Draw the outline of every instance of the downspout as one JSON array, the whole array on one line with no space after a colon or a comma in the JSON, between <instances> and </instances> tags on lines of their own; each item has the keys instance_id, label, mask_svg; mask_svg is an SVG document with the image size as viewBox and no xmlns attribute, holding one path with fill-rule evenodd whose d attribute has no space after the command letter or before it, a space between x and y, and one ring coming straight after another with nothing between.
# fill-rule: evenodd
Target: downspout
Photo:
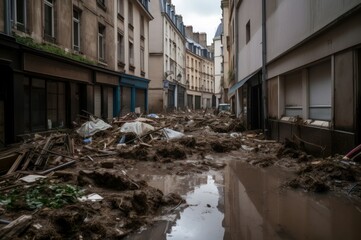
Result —
<instances>
[{"instance_id":1,"label":"downspout","mask_svg":"<svg viewBox=\"0 0 361 240\"><path fill-rule=\"evenodd\" d=\"M268 135L268 99L267 78L267 38L266 17L266 0L262 0L262 86L263 106L263 125L264 133L267 138Z\"/></svg>"},{"instance_id":2,"label":"downspout","mask_svg":"<svg viewBox=\"0 0 361 240\"><path fill-rule=\"evenodd\" d=\"M4 19L5 17L4 21L5 23L4 30L5 34L10 36L11 34L11 16L10 12L11 12L10 0L4 0Z\"/></svg>"}]
</instances>

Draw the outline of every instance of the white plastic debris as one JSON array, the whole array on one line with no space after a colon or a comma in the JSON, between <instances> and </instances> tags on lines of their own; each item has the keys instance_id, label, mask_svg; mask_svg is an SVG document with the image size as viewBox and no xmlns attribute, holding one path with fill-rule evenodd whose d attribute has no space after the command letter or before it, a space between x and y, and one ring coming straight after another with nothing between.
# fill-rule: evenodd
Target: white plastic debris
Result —
<instances>
[{"instance_id":1,"label":"white plastic debris","mask_svg":"<svg viewBox=\"0 0 361 240\"><path fill-rule=\"evenodd\" d=\"M94 202L104 200L102 199L104 198L99 195L95 193L91 193L93 194L90 194L86 196L84 196L80 198L77 199L82 202L89 201Z\"/></svg>"},{"instance_id":2,"label":"white plastic debris","mask_svg":"<svg viewBox=\"0 0 361 240\"><path fill-rule=\"evenodd\" d=\"M46 178L45 176L37 175L28 175L19 179L21 180L28 183L36 182L37 180Z\"/></svg>"},{"instance_id":3,"label":"white plastic debris","mask_svg":"<svg viewBox=\"0 0 361 240\"><path fill-rule=\"evenodd\" d=\"M164 128L163 131L163 132L167 139L177 139L181 138L185 136L183 133L179 132L173 130L168 128Z\"/></svg>"},{"instance_id":4,"label":"white plastic debris","mask_svg":"<svg viewBox=\"0 0 361 240\"><path fill-rule=\"evenodd\" d=\"M113 127L102 120L100 119L92 119L92 120L85 123L80 127L77 131L78 134L83 137L87 137L91 136L100 131L103 131L107 129Z\"/></svg>"},{"instance_id":5,"label":"white plastic debris","mask_svg":"<svg viewBox=\"0 0 361 240\"><path fill-rule=\"evenodd\" d=\"M141 136L149 132L154 130L154 127L148 124L141 122L130 122L123 124L124 125L120 128L120 132L125 133L129 133L131 132L136 134L139 136Z\"/></svg>"},{"instance_id":6,"label":"white plastic debris","mask_svg":"<svg viewBox=\"0 0 361 240\"><path fill-rule=\"evenodd\" d=\"M250 147L246 145L241 145L241 148L246 151L253 151L256 149L251 147Z\"/></svg>"}]
</instances>

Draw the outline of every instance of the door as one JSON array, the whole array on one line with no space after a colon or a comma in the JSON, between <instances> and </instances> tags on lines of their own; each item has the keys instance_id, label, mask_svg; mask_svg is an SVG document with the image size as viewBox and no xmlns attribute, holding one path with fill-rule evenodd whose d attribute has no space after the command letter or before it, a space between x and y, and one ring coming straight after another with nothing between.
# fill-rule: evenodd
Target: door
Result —
<instances>
[{"instance_id":1,"label":"door","mask_svg":"<svg viewBox=\"0 0 361 240\"><path fill-rule=\"evenodd\" d=\"M262 119L261 116L261 84L251 87L251 96L250 102L251 108L250 106L251 114L251 128L254 129L260 129L262 128L261 119Z\"/></svg>"}]
</instances>

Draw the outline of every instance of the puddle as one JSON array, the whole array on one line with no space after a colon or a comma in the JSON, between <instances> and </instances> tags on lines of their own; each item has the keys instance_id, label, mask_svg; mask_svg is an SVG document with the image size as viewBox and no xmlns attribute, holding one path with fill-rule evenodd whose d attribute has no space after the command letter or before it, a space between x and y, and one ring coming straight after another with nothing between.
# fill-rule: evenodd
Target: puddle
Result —
<instances>
[{"instance_id":1,"label":"puddle","mask_svg":"<svg viewBox=\"0 0 361 240\"><path fill-rule=\"evenodd\" d=\"M159 221L151 227L141 232L130 235L125 239L195 239L199 240L212 239L330 239L361 239L361 204L353 202L346 198L340 198L333 195L318 195L290 190L281 190L280 186L288 174L275 168L259 169L241 161L232 160L223 171L187 176L165 175L140 175L152 186L158 188L166 194L170 192L176 192L184 196L190 206L176 214L169 216L168 220Z\"/></svg>"}]
</instances>

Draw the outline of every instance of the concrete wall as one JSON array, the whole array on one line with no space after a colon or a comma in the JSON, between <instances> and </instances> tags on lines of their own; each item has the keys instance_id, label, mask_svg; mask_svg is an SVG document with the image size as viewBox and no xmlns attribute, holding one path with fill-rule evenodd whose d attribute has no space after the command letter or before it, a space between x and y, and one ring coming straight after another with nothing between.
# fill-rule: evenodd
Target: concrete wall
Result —
<instances>
[{"instance_id":1,"label":"concrete wall","mask_svg":"<svg viewBox=\"0 0 361 240\"><path fill-rule=\"evenodd\" d=\"M160 2L159 0L155 0L157 1L152 1L150 5L150 11L154 19L150 22L149 27L151 31L149 38L149 49L150 53L159 53L163 52L163 46L164 26L164 20L162 16Z\"/></svg>"},{"instance_id":2,"label":"concrete wall","mask_svg":"<svg viewBox=\"0 0 361 240\"><path fill-rule=\"evenodd\" d=\"M361 43L361 23L361 14L355 14L336 25L331 29L316 37L296 49L268 64L268 77L271 78L281 74L292 70L326 57ZM271 49L270 45L267 49Z\"/></svg>"},{"instance_id":3,"label":"concrete wall","mask_svg":"<svg viewBox=\"0 0 361 240\"><path fill-rule=\"evenodd\" d=\"M237 20L238 42L237 40L238 48L237 56L238 60L238 72L237 76L238 80L240 80L246 77L254 72L262 66L262 27L261 23L262 17L262 1L247 0L243 0L240 5L238 9L236 9ZM246 41L246 26L249 21L250 25L250 39L248 43Z\"/></svg>"},{"instance_id":4,"label":"concrete wall","mask_svg":"<svg viewBox=\"0 0 361 240\"><path fill-rule=\"evenodd\" d=\"M334 0L289 0L285 1L273 0L267 0L267 38L268 52L267 50L268 61L270 61L309 37L354 7L361 3L361 0L350 0L346 1Z\"/></svg>"}]
</instances>

